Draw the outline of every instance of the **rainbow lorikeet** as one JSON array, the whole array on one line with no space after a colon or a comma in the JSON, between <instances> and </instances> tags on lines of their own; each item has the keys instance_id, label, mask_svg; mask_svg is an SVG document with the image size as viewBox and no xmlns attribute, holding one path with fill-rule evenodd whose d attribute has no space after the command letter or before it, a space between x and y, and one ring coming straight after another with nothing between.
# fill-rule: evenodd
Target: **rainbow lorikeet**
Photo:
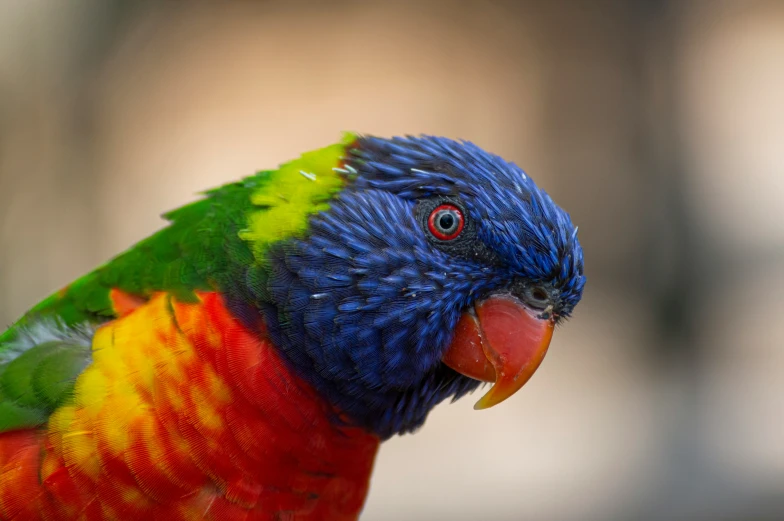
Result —
<instances>
[{"instance_id":1,"label":"rainbow lorikeet","mask_svg":"<svg viewBox=\"0 0 784 521\"><path fill-rule=\"evenodd\" d=\"M521 169L469 143L434 137L383 138L347 135L340 143L308 153L289 163L207 192L204 198L167 214L168 226L35 306L0 336L0 519L285 520L354 520L360 515L379 441L420 428L430 410L446 398L458 399L485 382L495 382L476 408L490 407L518 391L541 363L556 324L569 315L581 297L584 283L582 251L569 217Z\"/></svg>"}]
</instances>

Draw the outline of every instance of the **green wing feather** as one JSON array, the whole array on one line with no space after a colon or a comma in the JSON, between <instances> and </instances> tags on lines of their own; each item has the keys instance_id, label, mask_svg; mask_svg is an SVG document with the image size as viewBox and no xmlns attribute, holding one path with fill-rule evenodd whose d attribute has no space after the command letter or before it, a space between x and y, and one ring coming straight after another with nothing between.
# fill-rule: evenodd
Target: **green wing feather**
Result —
<instances>
[{"instance_id":1,"label":"green wing feather","mask_svg":"<svg viewBox=\"0 0 784 521\"><path fill-rule=\"evenodd\" d=\"M73 388L73 380L90 362L90 342L72 342L61 340L40 343L31 347L12 360L0 366L0 432L37 425L45 421L51 411L67 399Z\"/></svg>"},{"instance_id":2,"label":"green wing feather","mask_svg":"<svg viewBox=\"0 0 784 521\"><path fill-rule=\"evenodd\" d=\"M36 343L36 335L28 331L44 328L48 334L73 331L77 328L100 324L116 317L109 292L114 288L144 298L156 291L166 291L185 301L194 299L194 291L215 289L222 284L217 278L225 277L238 262L251 262L253 258L249 246L237 237L250 205L249 186L264 181L264 174L259 174L253 180L225 186L209 193L206 198L167 214L171 224L121 255L41 302L0 336L0 432L39 425L44 422L57 406L68 399L76 378L91 360L90 337L86 336L79 341L58 340Z\"/></svg>"},{"instance_id":3,"label":"green wing feather","mask_svg":"<svg viewBox=\"0 0 784 521\"><path fill-rule=\"evenodd\" d=\"M308 216L327 207L329 199L342 188L344 179L332 170L339 165L346 146L357 138L347 133L340 143L309 153L272 171L262 171L241 181L206 192L204 198L166 214L169 225L112 260L39 303L0 336L0 432L43 424L56 407L68 400L76 378L89 363L91 354L89 335L70 334L81 328L95 327L117 316L110 296L113 288L144 299L162 290L183 301L193 301L196 291L219 291L230 286L233 278L244 275L249 265L263 265L265 251L271 243L306 232ZM30 332L36 327L44 327L62 337L38 342Z\"/></svg>"}]
</instances>

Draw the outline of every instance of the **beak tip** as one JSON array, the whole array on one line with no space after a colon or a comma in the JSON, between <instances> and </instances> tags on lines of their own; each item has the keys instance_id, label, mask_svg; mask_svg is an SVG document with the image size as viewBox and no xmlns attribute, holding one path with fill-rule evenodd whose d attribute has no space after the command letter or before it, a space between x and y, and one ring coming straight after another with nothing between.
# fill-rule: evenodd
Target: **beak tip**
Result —
<instances>
[{"instance_id":1,"label":"beak tip","mask_svg":"<svg viewBox=\"0 0 784 521\"><path fill-rule=\"evenodd\" d=\"M476 410L484 410L489 408L493 406L491 405L487 405L482 398L474 404L473 409Z\"/></svg>"},{"instance_id":2,"label":"beak tip","mask_svg":"<svg viewBox=\"0 0 784 521\"><path fill-rule=\"evenodd\" d=\"M474 410L484 410L489 409L497 405L511 397L515 393L513 392L507 393L494 391L495 387L494 385L490 390L477 401L473 406Z\"/></svg>"}]
</instances>

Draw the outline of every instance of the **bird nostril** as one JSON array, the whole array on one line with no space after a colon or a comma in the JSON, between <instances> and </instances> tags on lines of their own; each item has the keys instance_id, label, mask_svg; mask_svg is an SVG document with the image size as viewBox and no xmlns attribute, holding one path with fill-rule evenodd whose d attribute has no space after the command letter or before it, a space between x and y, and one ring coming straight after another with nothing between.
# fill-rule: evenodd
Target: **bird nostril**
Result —
<instances>
[{"instance_id":1,"label":"bird nostril","mask_svg":"<svg viewBox=\"0 0 784 521\"><path fill-rule=\"evenodd\" d=\"M549 297L546 291L539 287L535 287L531 292L531 295L535 301L546 301Z\"/></svg>"},{"instance_id":2,"label":"bird nostril","mask_svg":"<svg viewBox=\"0 0 784 521\"><path fill-rule=\"evenodd\" d=\"M533 309L538 310L544 310L554 305L554 296L550 290L546 286L525 281L519 281L512 286L511 291L514 295Z\"/></svg>"}]
</instances>

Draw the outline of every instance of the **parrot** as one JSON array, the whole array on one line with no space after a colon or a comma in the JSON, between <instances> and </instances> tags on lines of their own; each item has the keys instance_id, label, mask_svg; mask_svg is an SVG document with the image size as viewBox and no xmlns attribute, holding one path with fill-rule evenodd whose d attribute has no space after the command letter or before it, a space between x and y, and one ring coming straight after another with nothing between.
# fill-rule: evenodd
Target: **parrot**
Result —
<instances>
[{"instance_id":1,"label":"parrot","mask_svg":"<svg viewBox=\"0 0 784 521\"><path fill-rule=\"evenodd\" d=\"M185 520L346 521L360 518L378 449L382 441L418 430L437 403L458 399L492 383L473 408L488 409L513 395L529 380L547 352L555 327L568 318L581 298L585 282L583 252L570 216L518 166L467 141L422 134L386 138L347 131L339 141L267 170L201 193L195 201L167 213L163 228L39 302L0 335L0 520Z\"/></svg>"}]
</instances>

